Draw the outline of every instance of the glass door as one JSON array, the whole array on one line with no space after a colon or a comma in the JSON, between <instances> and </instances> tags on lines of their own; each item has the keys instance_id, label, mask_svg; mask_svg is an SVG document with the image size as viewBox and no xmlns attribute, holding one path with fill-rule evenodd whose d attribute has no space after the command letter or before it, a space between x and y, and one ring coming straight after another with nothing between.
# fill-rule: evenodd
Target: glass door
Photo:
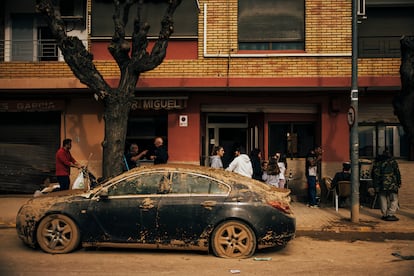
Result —
<instances>
[{"instance_id":1,"label":"glass door","mask_svg":"<svg viewBox=\"0 0 414 276\"><path fill-rule=\"evenodd\" d=\"M223 166L225 169L234 158L234 150L237 146L246 152L251 149L248 145L248 133L247 116L238 114L209 114L207 117L207 138L205 142L205 146L206 156L204 162L205 166L209 166L209 157L211 154L213 147L217 145L223 146L225 153L223 159Z\"/></svg>"}]
</instances>

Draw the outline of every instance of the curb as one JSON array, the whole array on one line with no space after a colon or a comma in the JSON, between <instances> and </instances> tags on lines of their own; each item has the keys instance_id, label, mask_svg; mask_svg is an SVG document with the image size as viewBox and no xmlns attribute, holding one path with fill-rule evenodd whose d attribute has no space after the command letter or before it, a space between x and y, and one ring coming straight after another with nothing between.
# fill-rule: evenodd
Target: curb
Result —
<instances>
[{"instance_id":1,"label":"curb","mask_svg":"<svg viewBox=\"0 0 414 276\"><path fill-rule=\"evenodd\" d=\"M14 223L8 223L0 222L0 229L15 228L16 226L16 224Z\"/></svg>"}]
</instances>

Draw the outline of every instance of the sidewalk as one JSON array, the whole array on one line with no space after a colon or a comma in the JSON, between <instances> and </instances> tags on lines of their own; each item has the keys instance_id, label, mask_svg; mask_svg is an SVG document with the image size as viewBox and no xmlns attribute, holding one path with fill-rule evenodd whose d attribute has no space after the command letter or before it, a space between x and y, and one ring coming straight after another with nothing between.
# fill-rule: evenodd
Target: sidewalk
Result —
<instances>
[{"instance_id":1,"label":"sidewalk","mask_svg":"<svg viewBox=\"0 0 414 276\"><path fill-rule=\"evenodd\" d=\"M351 222L351 213L350 208L339 208L337 213L333 204L326 203L322 203L320 208L315 209L307 207L306 204L299 202L292 202L292 207L296 217L297 231L320 231L343 232L368 232L376 233L380 232L389 233L411 233L414 237L414 208L411 206L402 206L400 210L398 210L396 214L400 221L393 222L381 220L381 213L380 209L371 209L370 207L360 206L359 213L359 223L355 223Z\"/></svg>"},{"instance_id":2,"label":"sidewalk","mask_svg":"<svg viewBox=\"0 0 414 276\"><path fill-rule=\"evenodd\" d=\"M296 217L297 231L327 231L339 233L340 232L354 232L377 233L381 232L388 233L411 233L414 237L414 204L402 205L396 216L401 220L394 222L384 221L380 219L381 213L379 209L372 209L368 207L362 206L359 213L359 223L351 223L351 213L349 208L339 208L338 212L335 211L335 207L331 204L327 203L323 203L320 208L315 209L307 207L305 203L293 201L292 208ZM11 227L15 227L15 217L21 205L25 203L32 195L4 195L0 197L0 228Z\"/></svg>"}]
</instances>

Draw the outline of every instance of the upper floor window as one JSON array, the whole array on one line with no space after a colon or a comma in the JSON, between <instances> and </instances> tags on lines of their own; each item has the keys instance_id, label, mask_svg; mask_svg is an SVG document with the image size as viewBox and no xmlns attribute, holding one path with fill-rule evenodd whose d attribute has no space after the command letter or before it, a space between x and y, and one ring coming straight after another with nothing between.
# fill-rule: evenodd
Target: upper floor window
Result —
<instances>
[{"instance_id":1,"label":"upper floor window","mask_svg":"<svg viewBox=\"0 0 414 276\"><path fill-rule=\"evenodd\" d=\"M395 4L384 5L386 4L377 4L373 6L367 1L366 14L367 18L362 20L358 27L358 53L359 57L400 57L400 39L403 35L408 36L414 36L414 0L411 5L403 6L398 6Z\"/></svg>"},{"instance_id":2,"label":"upper floor window","mask_svg":"<svg viewBox=\"0 0 414 276\"><path fill-rule=\"evenodd\" d=\"M305 5L304 0L240 0L238 3L238 38L239 50L304 50L305 43L304 30L305 27L304 14Z\"/></svg>"},{"instance_id":3,"label":"upper floor window","mask_svg":"<svg viewBox=\"0 0 414 276\"><path fill-rule=\"evenodd\" d=\"M4 27L0 32L3 36L0 45L0 50L2 54L0 60L8 62L13 61L63 61L63 58L59 52L56 41L53 37L52 33L47 24L43 15L36 13L34 1L28 0L15 1L9 0L4 4L4 22L0 21L0 27ZM58 0L53 2L60 11L68 35L74 35L80 38L87 46L87 32L84 31L86 27L85 21L86 19L86 0Z\"/></svg>"},{"instance_id":4,"label":"upper floor window","mask_svg":"<svg viewBox=\"0 0 414 276\"><path fill-rule=\"evenodd\" d=\"M92 37L111 37L114 32L114 26L112 18L114 11L114 7L113 0L92 0L91 33ZM198 32L198 9L197 11L196 1L182 1L182 2L174 14L174 30L173 37L196 37ZM145 4L142 16L145 21L150 25L149 36L154 37L158 37L161 25L161 21L167 7L164 1L154 1ZM132 7L130 11L130 16L129 21L126 27L126 34L127 36L132 34L133 26L133 16L135 16L136 7Z\"/></svg>"}]
</instances>

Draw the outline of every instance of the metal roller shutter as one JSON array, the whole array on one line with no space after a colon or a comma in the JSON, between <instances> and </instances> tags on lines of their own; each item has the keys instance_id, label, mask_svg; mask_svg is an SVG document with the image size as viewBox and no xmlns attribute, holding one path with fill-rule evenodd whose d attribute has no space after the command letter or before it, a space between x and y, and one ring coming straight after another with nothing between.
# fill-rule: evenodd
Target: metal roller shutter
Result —
<instances>
[{"instance_id":1,"label":"metal roller shutter","mask_svg":"<svg viewBox=\"0 0 414 276\"><path fill-rule=\"evenodd\" d=\"M60 144L60 112L10 112L6 113L2 112L0 115L0 193L32 193L36 190L41 188L46 179L54 176L55 166L55 153Z\"/></svg>"}]
</instances>

